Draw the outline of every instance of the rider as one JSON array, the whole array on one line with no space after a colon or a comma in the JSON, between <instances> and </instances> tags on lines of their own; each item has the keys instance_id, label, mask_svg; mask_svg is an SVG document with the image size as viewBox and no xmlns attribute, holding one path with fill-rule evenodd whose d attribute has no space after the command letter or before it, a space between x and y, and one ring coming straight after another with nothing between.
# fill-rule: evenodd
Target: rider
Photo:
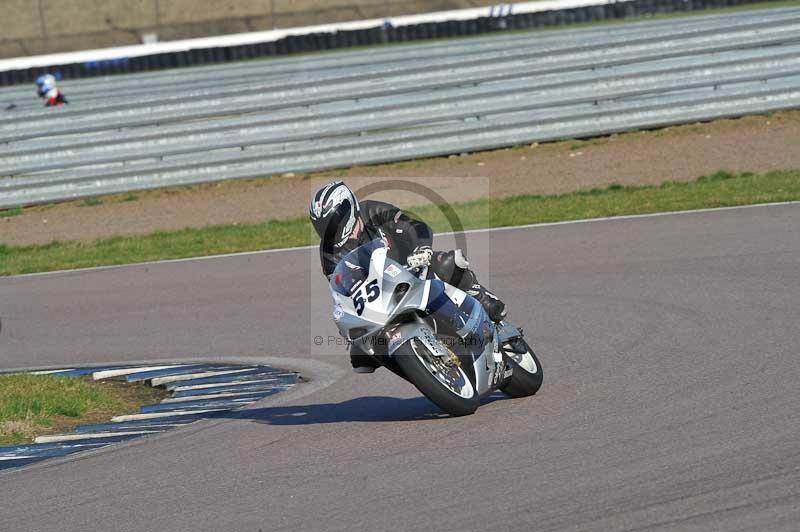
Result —
<instances>
[{"instance_id":1,"label":"rider","mask_svg":"<svg viewBox=\"0 0 800 532\"><path fill-rule=\"evenodd\" d=\"M45 100L45 107L57 106L61 106L68 103L66 98L56 84L56 77L50 74L45 74L38 77L36 81L37 89L37 95Z\"/></svg>"},{"instance_id":2,"label":"rider","mask_svg":"<svg viewBox=\"0 0 800 532\"><path fill-rule=\"evenodd\" d=\"M377 238L384 238L389 244L389 257L412 268L427 266L440 279L463 290L481 303L490 318L496 322L502 321L506 314L505 305L495 295L480 284L460 250L444 252L432 250L433 233L428 225L405 215L399 208L387 203L371 200L359 202L352 190L340 181L334 181L319 189L312 198L309 208L310 220L320 238L320 256L324 275L330 276L338 263L345 255L359 246ZM351 350L351 364L357 373L371 373L379 366L372 358L358 350Z\"/></svg>"}]
</instances>

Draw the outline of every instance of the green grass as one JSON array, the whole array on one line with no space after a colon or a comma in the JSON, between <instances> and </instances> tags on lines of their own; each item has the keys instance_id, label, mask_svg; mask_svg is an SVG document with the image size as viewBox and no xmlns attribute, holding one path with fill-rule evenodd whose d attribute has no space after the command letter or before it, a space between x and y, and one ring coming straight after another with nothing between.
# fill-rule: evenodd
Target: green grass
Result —
<instances>
[{"instance_id":1,"label":"green grass","mask_svg":"<svg viewBox=\"0 0 800 532\"><path fill-rule=\"evenodd\" d=\"M118 203L133 202L138 200L139 199L138 195L132 193L128 193L117 201Z\"/></svg>"},{"instance_id":2,"label":"green grass","mask_svg":"<svg viewBox=\"0 0 800 532\"><path fill-rule=\"evenodd\" d=\"M777 171L764 175L745 174L735 175L725 172L702 177L690 182L666 182L658 186L627 186L612 184L604 188L548 196L524 195L489 201L481 200L455 205L454 210L463 221L465 229L507 226L615 216L753 204L796 200L800 200L800 171ZM434 206L427 206L413 209L414 213L424 219L439 231L450 230L446 217Z\"/></svg>"},{"instance_id":3,"label":"green grass","mask_svg":"<svg viewBox=\"0 0 800 532\"><path fill-rule=\"evenodd\" d=\"M21 214L22 214L22 208L20 207L15 207L17 208L13 208L5 210L0 210L0 218L10 217L17 216Z\"/></svg>"},{"instance_id":4,"label":"green grass","mask_svg":"<svg viewBox=\"0 0 800 532\"><path fill-rule=\"evenodd\" d=\"M148 388L119 383L95 382L85 378L63 377L44 375L18 374L0 375L0 445L10 445L31 441L35 436L47 433L69 431L80 423L104 421L117 414L135 412L141 404L157 399L160 392Z\"/></svg>"},{"instance_id":5,"label":"green grass","mask_svg":"<svg viewBox=\"0 0 800 532\"><path fill-rule=\"evenodd\" d=\"M507 226L580 219L786 201L800 200L800 171L775 171L764 175L719 173L689 182L666 182L659 186L625 186L613 184L605 188L554 195L523 195L500 199L472 201L453 205L444 210L432 205L407 209L427 222L437 231ZM95 266L120 264L315 244L318 239L305 218L260 223L219 226L156 233L142 236L122 236L102 239L88 243L71 241L29 246L0 245L0 275L8 275Z\"/></svg>"},{"instance_id":6,"label":"green grass","mask_svg":"<svg viewBox=\"0 0 800 532\"><path fill-rule=\"evenodd\" d=\"M80 203L80 206L89 207L100 205L104 202L101 199L97 198L87 198Z\"/></svg>"}]
</instances>

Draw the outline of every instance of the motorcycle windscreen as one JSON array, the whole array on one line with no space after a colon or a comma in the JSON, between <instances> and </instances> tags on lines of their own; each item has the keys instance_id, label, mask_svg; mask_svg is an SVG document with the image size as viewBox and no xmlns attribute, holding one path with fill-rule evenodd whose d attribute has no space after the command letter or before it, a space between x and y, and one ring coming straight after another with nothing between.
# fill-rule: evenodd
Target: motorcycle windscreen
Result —
<instances>
[{"instance_id":1,"label":"motorcycle windscreen","mask_svg":"<svg viewBox=\"0 0 800 532\"><path fill-rule=\"evenodd\" d=\"M364 282L369 274L371 257L375 250L387 247L386 242L381 239L376 239L357 248L348 254L339 262L330 278L330 284L333 291L341 295L348 297Z\"/></svg>"}]
</instances>

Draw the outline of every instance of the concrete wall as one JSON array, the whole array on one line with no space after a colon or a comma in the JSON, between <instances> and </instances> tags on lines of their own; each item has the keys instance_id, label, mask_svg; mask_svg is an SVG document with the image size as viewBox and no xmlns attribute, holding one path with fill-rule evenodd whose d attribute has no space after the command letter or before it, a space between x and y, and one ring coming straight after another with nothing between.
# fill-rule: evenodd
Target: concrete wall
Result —
<instances>
[{"instance_id":1,"label":"concrete wall","mask_svg":"<svg viewBox=\"0 0 800 532\"><path fill-rule=\"evenodd\" d=\"M498 1L471 0L176 0L2 0L3 16L0 20L0 58L126 45L140 43L143 34L156 33L162 41L289 27L492 5Z\"/></svg>"}]
</instances>

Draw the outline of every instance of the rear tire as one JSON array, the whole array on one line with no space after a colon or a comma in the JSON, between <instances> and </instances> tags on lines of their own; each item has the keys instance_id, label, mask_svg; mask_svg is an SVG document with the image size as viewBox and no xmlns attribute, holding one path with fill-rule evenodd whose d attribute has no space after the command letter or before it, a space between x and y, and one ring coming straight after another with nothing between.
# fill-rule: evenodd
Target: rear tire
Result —
<instances>
[{"instance_id":1,"label":"rear tire","mask_svg":"<svg viewBox=\"0 0 800 532\"><path fill-rule=\"evenodd\" d=\"M447 366L445 369L462 382L466 381L459 394L439 380L434 374L437 364L443 364L440 358L435 356L424 344L416 338L412 338L398 349L392 357L405 374L407 378L422 394L447 413L453 416L462 416L474 413L479 405L479 396L472 381L460 366Z\"/></svg>"},{"instance_id":2,"label":"rear tire","mask_svg":"<svg viewBox=\"0 0 800 532\"><path fill-rule=\"evenodd\" d=\"M521 336L517 341L524 345L527 353L519 353L509 348L508 344L503 346L504 355L513 369L512 375L508 382L499 389L511 397L518 398L531 396L537 393L541 386L543 381L543 372L542 367L532 348L527 343Z\"/></svg>"}]
</instances>

